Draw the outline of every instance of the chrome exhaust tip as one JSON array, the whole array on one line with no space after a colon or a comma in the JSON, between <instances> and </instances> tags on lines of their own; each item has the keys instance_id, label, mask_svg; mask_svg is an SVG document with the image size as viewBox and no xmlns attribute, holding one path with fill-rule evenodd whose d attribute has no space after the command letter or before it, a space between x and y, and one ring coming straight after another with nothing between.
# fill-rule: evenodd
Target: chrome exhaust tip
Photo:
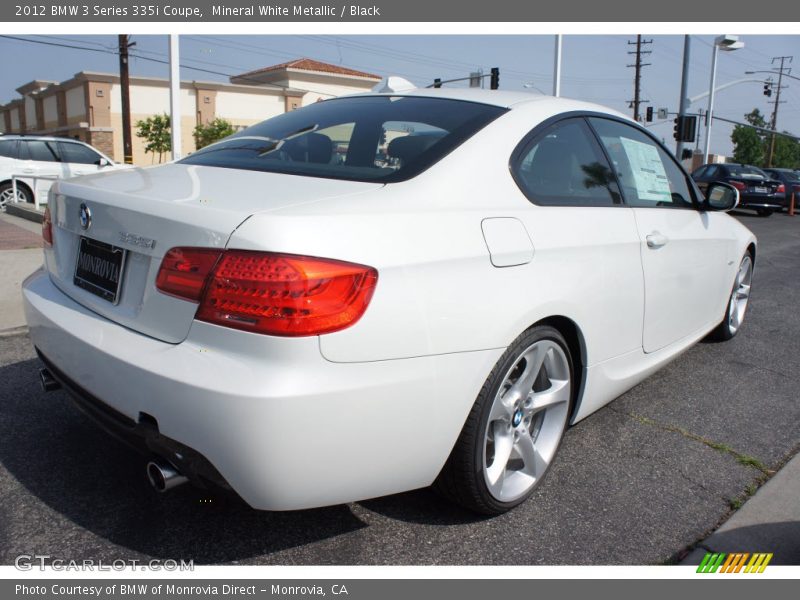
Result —
<instances>
[{"instance_id":1,"label":"chrome exhaust tip","mask_svg":"<svg viewBox=\"0 0 800 600\"><path fill-rule=\"evenodd\" d=\"M55 391L61 388L61 384L54 378L47 368L42 368L39 372L41 387L43 392L50 392Z\"/></svg>"},{"instance_id":2,"label":"chrome exhaust tip","mask_svg":"<svg viewBox=\"0 0 800 600\"><path fill-rule=\"evenodd\" d=\"M148 479L152 487L161 494L178 486L187 482L188 478L181 474L174 466L167 462L163 461L152 461L147 464L146 470Z\"/></svg>"}]
</instances>

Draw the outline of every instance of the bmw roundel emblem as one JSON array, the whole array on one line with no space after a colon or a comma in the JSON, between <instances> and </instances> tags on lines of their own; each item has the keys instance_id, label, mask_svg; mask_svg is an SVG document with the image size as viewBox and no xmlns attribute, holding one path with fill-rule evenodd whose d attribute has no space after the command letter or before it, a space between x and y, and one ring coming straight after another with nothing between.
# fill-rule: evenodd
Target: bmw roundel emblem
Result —
<instances>
[{"instance_id":1,"label":"bmw roundel emblem","mask_svg":"<svg viewBox=\"0 0 800 600\"><path fill-rule=\"evenodd\" d=\"M515 427L519 426L522 421L523 415L521 410L516 410L512 418L512 425Z\"/></svg>"},{"instance_id":2,"label":"bmw roundel emblem","mask_svg":"<svg viewBox=\"0 0 800 600\"><path fill-rule=\"evenodd\" d=\"M92 219L91 215L91 211L86 204L82 203L80 206L80 210L79 214L80 222L82 229L87 230L91 225Z\"/></svg>"}]
</instances>

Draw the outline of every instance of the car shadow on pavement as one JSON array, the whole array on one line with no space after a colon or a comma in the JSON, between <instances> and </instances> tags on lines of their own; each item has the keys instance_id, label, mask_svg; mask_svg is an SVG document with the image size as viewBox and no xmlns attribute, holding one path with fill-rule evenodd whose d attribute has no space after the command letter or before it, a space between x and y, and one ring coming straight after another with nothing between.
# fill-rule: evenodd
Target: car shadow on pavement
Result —
<instances>
[{"instance_id":1,"label":"car shadow on pavement","mask_svg":"<svg viewBox=\"0 0 800 600\"><path fill-rule=\"evenodd\" d=\"M774 553L769 565L800 565L800 522L794 521L785 521L781 522L771 522L745 526L716 532L703 543L716 552L745 552Z\"/></svg>"},{"instance_id":2,"label":"car shadow on pavement","mask_svg":"<svg viewBox=\"0 0 800 600\"><path fill-rule=\"evenodd\" d=\"M236 497L207 493L187 485L161 496L147 485L144 458L99 428L73 405L64 392L42 393L38 383L39 361L32 358L0 368L0 380L3 384L0 418L0 513L0 564L11 564L15 555L35 551L65 560L140 558L129 551L152 558L193 560L198 564L214 564L243 561L269 554L352 532L368 526L345 505L306 511L272 513L253 510ZM90 539L93 535L112 543ZM85 554L88 547L95 556ZM43 503L57 514L44 509Z\"/></svg>"}]
</instances>

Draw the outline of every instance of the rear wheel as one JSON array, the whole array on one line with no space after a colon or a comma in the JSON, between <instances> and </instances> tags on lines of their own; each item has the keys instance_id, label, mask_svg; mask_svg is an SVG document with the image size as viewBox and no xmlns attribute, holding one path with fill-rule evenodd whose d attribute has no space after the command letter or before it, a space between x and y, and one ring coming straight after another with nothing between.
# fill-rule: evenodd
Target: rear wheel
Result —
<instances>
[{"instance_id":1,"label":"rear wheel","mask_svg":"<svg viewBox=\"0 0 800 600\"><path fill-rule=\"evenodd\" d=\"M740 264L726 311L724 319L711 334L711 338L721 341L731 340L738 332L742 326L749 301L752 280L753 264L750 254L746 254Z\"/></svg>"},{"instance_id":2,"label":"rear wheel","mask_svg":"<svg viewBox=\"0 0 800 600\"><path fill-rule=\"evenodd\" d=\"M0 210L5 210L7 204L13 202L14 202L14 196L13 185L7 182L0 185ZM33 197L29 190L23 185L17 184L17 202L33 202Z\"/></svg>"},{"instance_id":3,"label":"rear wheel","mask_svg":"<svg viewBox=\"0 0 800 600\"><path fill-rule=\"evenodd\" d=\"M562 335L553 327L542 326L532 328L520 336L501 357L485 383L469 415L459 438L435 485L436 489L445 496L471 510L484 514L500 514L520 504L529 497L542 480L554 458L565 430L572 401L573 364L567 344Z\"/></svg>"},{"instance_id":4,"label":"rear wheel","mask_svg":"<svg viewBox=\"0 0 800 600\"><path fill-rule=\"evenodd\" d=\"M773 211L772 209L765 208L761 208L757 210L758 215L762 216L763 217L768 217L772 215Z\"/></svg>"}]
</instances>

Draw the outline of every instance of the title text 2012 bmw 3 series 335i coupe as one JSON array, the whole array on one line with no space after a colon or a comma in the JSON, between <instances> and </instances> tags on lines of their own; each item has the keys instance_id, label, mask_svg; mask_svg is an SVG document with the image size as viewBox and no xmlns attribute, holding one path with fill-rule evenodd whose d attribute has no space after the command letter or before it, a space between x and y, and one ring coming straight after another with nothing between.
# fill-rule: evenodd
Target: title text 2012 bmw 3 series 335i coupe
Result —
<instances>
[{"instance_id":1,"label":"title text 2012 bmw 3 series 335i coupe","mask_svg":"<svg viewBox=\"0 0 800 600\"><path fill-rule=\"evenodd\" d=\"M54 185L44 225L44 267L26 279L23 292L30 336L44 365L45 388L65 387L83 408L116 433L148 451L150 481L162 491L184 481L230 488L256 509L300 509L375 497L432 485L469 509L490 514L506 511L528 498L552 464L565 429L624 392L709 333L728 340L742 327L757 248L753 234L725 213L738 202L736 189L715 183L702 195L667 150L646 131L617 112L582 102L513 92L438 89L377 93L329 100L259 123L173 164L94 175Z\"/></svg>"}]
</instances>

